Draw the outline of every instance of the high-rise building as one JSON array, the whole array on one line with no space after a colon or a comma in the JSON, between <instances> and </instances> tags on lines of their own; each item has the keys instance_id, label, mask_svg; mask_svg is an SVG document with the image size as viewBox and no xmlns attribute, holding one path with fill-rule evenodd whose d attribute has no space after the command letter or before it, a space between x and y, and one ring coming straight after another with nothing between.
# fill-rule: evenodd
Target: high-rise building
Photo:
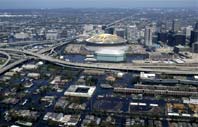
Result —
<instances>
[{"instance_id":1,"label":"high-rise building","mask_svg":"<svg viewBox=\"0 0 198 127\"><path fill-rule=\"evenodd\" d=\"M198 41L198 21L195 25L193 32L192 30L191 32L190 45L190 46L194 45L192 44Z\"/></svg>"},{"instance_id":2,"label":"high-rise building","mask_svg":"<svg viewBox=\"0 0 198 127\"><path fill-rule=\"evenodd\" d=\"M107 26L105 25L103 25L102 28L102 30L105 30Z\"/></svg>"},{"instance_id":3,"label":"high-rise building","mask_svg":"<svg viewBox=\"0 0 198 127\"><path fill-rule=\"evenodd\" d=\"M145 26L145 30L144 41L144 45L147 46L152 46L152 38L153 32L153 28L149 26L147 26L146 28Z\"/></svg>"},{"instance_id":4,"label":"high-rise building","mask_svg":"<svg viewBox=\"0 0 198 127\"><path fill-rule=\"evenodd\" d=\"M174 45L185 45L186 43L186 36L183 34L176 34L174 37Z\"/></svg>"},{"instance_id":5,"label":"high-rise building","mask_svg":"<svg viewBox=\"0 0 198 127\"><path fill-rule=\"evenodd\" d=\"M105 33L112 34L114 34L114 28L112 27L108 28L106 28L105 31Z\"/></svg>"},{"instance_id":6,"label":"high-rise building","mask_svg":"<svg viewBox=\"0 0 198 127\"><path fill-rule=\"evenodd\" d=\"M198 53L198 42L194 42L192 45L192 52L194 53Z\"/></svg>"},{"instance_id":7,"label":"high-rise building","mask_svg":"<svg viewBox=\"0 0 198 127\"><path fill-rule=\"evenodd\" d=\"M59 34L57 30L48 30L46 34L46 39L49 40L55 40L59 38Z\"/></svg>"},{"instance_id":8,"label":"high-rise building","mask_svg":"<svg viewBox=\"0 0 198 127\"><path fill-rule=\"evenodd\" d=\"M191 32L193 29L193 27L191 26L187 26L186 28L185 26L184 32L186 36L186 37L190 37L191 36Z\"/></svg>"},{"instance_id":9,"label":"high-rise building","mask_svg":"<svg viewBox=\"0 0 198 127\"><path fill-rule=\"evenodd\" d=\"M83 27L85 32L93 30L94 26L93 24L85 24L84 27Z\"/></svg>"},{"instance_id":10,"label":"high-rise building","mask_svg":"<svg viewBox=\"0 0 198 127\"><path fill-rule=\"evenodd\" d=\"M168 37L168 33L164 32L160 32L159 34L158 32L158 41L160 41L164 43L167 43Z\"/></svg>"},{"instance_id":11,"label":"high-rise building","mask_svg":"<svg viewBox=\"0 0 198 127\"><path fill-rule=\"evenodd\" d=\"M176 33L177 32L179 31L179 23L178 19L174 19L172 22L172 32Z\"/></svg>"},{"instance_id":12,"label":"high-rise building","mask_svg":"<svg viewBox=\"0 0 198 127\"><path fill-rule=\"evenodd\" d=\"M160 27L160 32L164 32L162 33L166 32L166 30L167 28L165 23L162 23Z\"/></svg>"},{"instance_id":13,"label":"high-rise building","mask_svg":"<svg viewBox=\"0 0 198 127\"><path fill-rule=\"evenodd\" d=\"M124 38L126 38L126 30L123 28L116 28L115 31L114 31L117 36Z\"/></svg>"},{"instance_id":14,"label":"high-rise building","mask_svg":"<svg viewBox=\"0 0 198 127\"><path fill-rule=\"evenodd\" d=\"M191 31L190 45L191 47L192 45L192 44L198 41L198 30L195 30Z\"/></svg>"},{"instance_id":15,"label":"high-rise building","mask_svg":"<svg viewBox=\"0 0 198 127\"><path fill-rule=\"evenodd\" d=\"M195 28L193 29L198 30L198 22L195 24Z\"/></svg>"},{"instance_id":16,"label":"high-rise building","mask_svg":"<svg viewBox=\"0 0 198 127\"><path fill-rule=\"evenodd\" d=\"M127 27L127 32L126 37L129 42L133 42L137 41L137 37L138 39L137 34L138 31L136 25L132 25Z\"/></svg>"},{"instance_id":17,"label":"high-rise building","mask_svg":"<svg viewBox=\"0 0 198 127\"><path fill-rule=\"evenodd\" d=\"M171 46L184 45L186 44L186 36L183 34L175 34L169 33L168 38L168 45Z\"/></svg>"}]
</instances>

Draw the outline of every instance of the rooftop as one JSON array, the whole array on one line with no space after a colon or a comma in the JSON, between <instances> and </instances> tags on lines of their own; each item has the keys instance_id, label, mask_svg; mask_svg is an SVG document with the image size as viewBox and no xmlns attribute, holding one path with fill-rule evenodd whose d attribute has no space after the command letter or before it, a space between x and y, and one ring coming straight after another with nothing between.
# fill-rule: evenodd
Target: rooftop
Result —
<instances>
[{"instance_id":1,"label":"rooftop","mask_svg":"<svg viewBox=\"0 0 198 127\"><path fill-rule=\"evenodd\" d=\"M101 44L121 44L126 42L126 40L116 35L106 34L100 34L93 36L90 38L86 40L86 41L90 43Z\"/></svg>"},{"instance_id":2,"label":"rooftop","mask_svg":"<svg viewBox=\"0 0 198 127\"><path fill-rule=\"evenodd\" d=\"M77 85L71 85L64 94L64 95L69 96L84 97L91 97L93 94L96 88L95 86L91 86Z\"/></svg>"}]
</instances>

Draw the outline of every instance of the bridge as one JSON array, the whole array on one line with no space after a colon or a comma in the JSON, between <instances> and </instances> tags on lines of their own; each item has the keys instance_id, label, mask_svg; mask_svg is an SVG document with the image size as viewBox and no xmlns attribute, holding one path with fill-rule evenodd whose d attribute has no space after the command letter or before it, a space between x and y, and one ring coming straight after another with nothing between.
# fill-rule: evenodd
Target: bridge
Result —
<instances>
[{"instance_id":1,"label":"bridge","mask_svg":"<svg viewBox=\"0 0 198 127\"><path fill-rule=\"evenodd\" d=\"M124 18L123 18L115 21L111 23L106 25L106 29L107 29L116 24L126 20L129 19L133 18L131 17L133 16L129 16Z\"/></svg>"}]
</instances>

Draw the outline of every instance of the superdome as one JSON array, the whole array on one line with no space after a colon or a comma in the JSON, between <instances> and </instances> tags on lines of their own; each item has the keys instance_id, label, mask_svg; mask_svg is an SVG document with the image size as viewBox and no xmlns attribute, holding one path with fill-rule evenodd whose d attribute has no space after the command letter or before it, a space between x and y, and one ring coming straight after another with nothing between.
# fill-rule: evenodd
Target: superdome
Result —
<instances>
[{"instance_id":1,"label":"superdome","mask_svg":"<svg viewBox=\"0 0 198 127\"><path fill-rule=\"evenodd\" d=\"M110 45L119 44L123 44L127 42L126 40L116 35L106 34L99 34L94 36L93 36L85 41L89 42L88 43L92 44L96 44L101 45L99 44L104 45Z\"/></svg>"}]
</instances>

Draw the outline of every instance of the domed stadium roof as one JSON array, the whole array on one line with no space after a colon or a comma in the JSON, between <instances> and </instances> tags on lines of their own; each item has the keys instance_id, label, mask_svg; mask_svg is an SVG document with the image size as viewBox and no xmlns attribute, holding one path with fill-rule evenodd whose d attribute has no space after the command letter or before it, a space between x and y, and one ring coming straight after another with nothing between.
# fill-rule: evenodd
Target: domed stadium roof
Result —
<instances>
[{"instance_id":1,"label":"domed stadium roof","mask_svg":"<svg viewBox=\"0 0 198 127\"><path fill-rule=\"evenodd\" d=\"M105 44L109 45L126 43L126 40L116 35L106 34L100 34L93 36L85 41L87 41L87 42L95 44Z\"/></svg>"}]
</instances>

